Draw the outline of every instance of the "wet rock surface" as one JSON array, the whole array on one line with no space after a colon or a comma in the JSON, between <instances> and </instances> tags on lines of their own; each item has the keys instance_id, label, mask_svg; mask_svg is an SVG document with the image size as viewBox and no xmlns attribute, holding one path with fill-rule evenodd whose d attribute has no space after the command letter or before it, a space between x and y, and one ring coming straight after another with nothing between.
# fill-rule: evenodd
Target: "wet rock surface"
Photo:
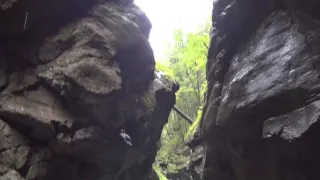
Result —
<instances>
[{"instance_id":1,"label":"wet rock surface","mask_svg":"<svg viewBox=\"0 0 320 180\"><path fill-rule=\"evenodd\" d=\"M155 75L155 64L152 50L148 41L151 24L145 14L131 2L117 1L80 0L34 1L5 0L0 2L0 125L0 179L13 180L73 180L113 179L125 162L132 158L137 160L128 165L120 175L118 180L128 177L141 180L148 179L152 171L152 165L158 149L157 144L163 127L175 102L175 93L177 85L171 81ZM128 149L135 149L138 153L132 155Z\"/></svg>"},{"instance_id":2,"label":"wet rock surface","mask_svg":"<svg viewBox=\"0 0 320 180\"><path fill-rule=\"evenodd\" d=\"M300 1L271 1L237 0L233 1L225 0L216 0L214 4L211 40L208 56L207 70L208 90L202 119L201 132L204 141L203 174L203 180L243 180L310 179L319 179L319 141L319 88L320 82L319 75L320 15L317 10L320 6L319 2L314 0Z\"/></svg>"}]
</instances>

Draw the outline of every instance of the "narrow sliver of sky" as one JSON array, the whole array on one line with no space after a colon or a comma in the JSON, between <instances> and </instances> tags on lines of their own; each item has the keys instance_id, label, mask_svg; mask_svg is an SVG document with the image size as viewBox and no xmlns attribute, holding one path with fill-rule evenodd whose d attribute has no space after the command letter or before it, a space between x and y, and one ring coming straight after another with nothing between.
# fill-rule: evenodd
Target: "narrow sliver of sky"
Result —
<instances>
[{"instance_id":1,"label":"narrow sliver of sky","mask_svg":"<svg viewBox=\"0 0 320 180\"><path fill-rule=\"evenodd\" d=\"M139 6L146 14L152 23L152 28L149 40L154 51L156 61L164 61L166 58L164 52L167 46L166 42L172 41L172 37L173 33L176 29L181 28L186 32L190 32L194 31L199 24L203 24L210 15L212 11L212 7L213 1L211 0L135 0L135 4Z\"/></svg>"}]
</instances>

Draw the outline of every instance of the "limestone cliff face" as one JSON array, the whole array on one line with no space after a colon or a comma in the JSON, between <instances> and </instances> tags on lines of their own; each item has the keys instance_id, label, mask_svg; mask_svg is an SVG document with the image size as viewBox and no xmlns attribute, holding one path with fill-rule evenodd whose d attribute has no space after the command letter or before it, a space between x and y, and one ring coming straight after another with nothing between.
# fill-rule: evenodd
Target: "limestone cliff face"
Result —
<instances>
[{"instance_id":1,"label":"limestone cliff face","mask_svg":"<svg viewBox=\"0 0 320 180\"><path fill-rule=\"evenodd\" d=\"M76 180L113 179L126 159L127 152L133 149L138 154L131 157L136 159L118 180L126 176L141 180L148 179L157 150L157 144L163 127L175 102L176 84L154 75L155 64L152 50L147 40L151 26L150 22L143 12L129 1L67 0L0 0L0 156L0 179L25 180Z\"/></svg>"},{"instance_id":2,"label":"limestone cliff face","mask_svg":"<svg viewBox=\"0 0 320 180\"><path fill-rule=\"evenodd\" d=\"M203 133L205 146L204 169L203 176L204 180L300 180L304 179L313 180L320 178L320 159L319 153L320 133L319 114L320 106L319 89L320 81L319 77L320 33L320 0L307 0L303 1L295 0L267 0L263 1L251 0L216 0L214 4L211 38L207 67L208 90L201 129Z\"/></svg>"}]
</instances>

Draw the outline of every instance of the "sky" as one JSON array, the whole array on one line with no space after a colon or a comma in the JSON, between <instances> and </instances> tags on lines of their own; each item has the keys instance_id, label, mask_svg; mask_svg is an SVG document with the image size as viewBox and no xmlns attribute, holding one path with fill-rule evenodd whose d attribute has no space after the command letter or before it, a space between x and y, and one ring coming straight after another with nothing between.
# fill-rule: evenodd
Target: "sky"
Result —
<instances>
[{"instance_id":1,"label":"sky","mask_svg":"<svg viewBox=\"0 0 320 180\"><path fill-rule=\"evenodd\" d=\"M186 32L190 32L194 31L196 27L200 24L204 23L206 19L211 16L213 0L135 0L135 4L139 6L146 14L152 23L152 27L149 41L153 49L155 56L156 61L161 61L165 60L164 52L166 48L166 42L172 41L172 37L174 30L180 27Z\"/></svg>"}]
</instances>

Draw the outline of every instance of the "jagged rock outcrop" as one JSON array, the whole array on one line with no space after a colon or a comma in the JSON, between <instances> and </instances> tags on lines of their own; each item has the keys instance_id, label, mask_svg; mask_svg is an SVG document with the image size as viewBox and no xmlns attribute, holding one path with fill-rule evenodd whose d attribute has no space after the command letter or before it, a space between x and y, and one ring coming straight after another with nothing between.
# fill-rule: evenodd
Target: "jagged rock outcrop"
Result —
<instances>
[{"instance_id":1,"label":"jagged rock outcrop","mask_svg":"<svg viewBox=\"0 0 320 180\"><path fill-rule=\"evenodd\" d=\"M119 180L127 176L138 180L148 179L152 169L152 165L158 149L157 144L163 127L175 102L176 84L159 76L155 76L154 68L155 64L152 50L148 41L151 24L145 14L130 1L84 0L1 0L0 5L0 135L0 179L25 180L102 180L113 179L127 159L137 159L128 165Z\"/></svg>"},{"instance_id":2,"label":"jagged rock outcrop","mask_svg":"<svg viewBox=\"0 0 320 180\"><path fill-rule=\"evenodd\" d=\"M320 178L319 133L320 128L319 119L319 89L320 81L319 77L320 33L320 1L316 0L267 0L263 1L251 0L218 0L214 2L212 31L207 66L208 89L201 128L203 135L205 148L203 180L300 180L304 179L313 180Z\"/></svg>"}]
</instances>

